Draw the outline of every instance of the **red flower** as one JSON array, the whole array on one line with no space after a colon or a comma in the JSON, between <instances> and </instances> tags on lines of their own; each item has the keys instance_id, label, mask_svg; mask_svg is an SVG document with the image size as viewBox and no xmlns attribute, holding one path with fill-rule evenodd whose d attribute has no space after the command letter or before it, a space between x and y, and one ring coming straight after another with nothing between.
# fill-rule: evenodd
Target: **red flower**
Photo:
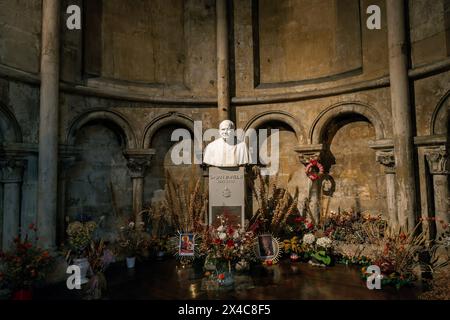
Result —
<instances>
[{"instance_id":1,"label":"red flower","mask_svg":"<svg viewBox=\"0 0 450 320\"><path fill-rule=\"evenodd\" d=\"M223 280L225 277L224 273L222 273L217 276L219 280Z\"/></svg>"},{"instance_id":2,"label":"red flower","mask_svg":"<svg viewBox=\"0 0 450 320\"><path fill-rule=\"evenodd\" d=\"M309 223L305 226L309 229L312 229L313 228L313 224L311 223Z\"/></svg>"},{"instance_id":3,"label":"red flower","mask_svg":"<svg viewBox=\"0 0 450 320\"><path fill-rule=\"evenodd\" d=\"M231 227L229 227L228 232L229 235L233 235L234 233L234 229Z\"/></svg>"},{"instance_id":4,"label":"red flower","mask_svg":"<svg viewBox=\"0 0 450 320\"><path fill-rule=\"evenodd\" d=\"M219 239L215 239L214 242L216 244L220 244L221 242L221 240Z\"/></svg>"},{"instance_id":5,"label":"red flower","mask_svg":"<svg viewBox=\"0 0 450 320\"><path fill-rule=\"evenodd\" d=\"M303 217L297 217L296 219L295 217L295 222L298 223L300 223L304 221L306 219Z\"/></svg>"},{"instance_id":6,"label":"red flower","mask_svg":"<svg viewBox=\"0 0 450 320\"><path fill-rule=\"evenodd\" d=\"M234 245L234 244L233 240L229 239L231 240L228 240L226 244L227 244L228 247L233 247Z\"/></svg>"}]
</instances>

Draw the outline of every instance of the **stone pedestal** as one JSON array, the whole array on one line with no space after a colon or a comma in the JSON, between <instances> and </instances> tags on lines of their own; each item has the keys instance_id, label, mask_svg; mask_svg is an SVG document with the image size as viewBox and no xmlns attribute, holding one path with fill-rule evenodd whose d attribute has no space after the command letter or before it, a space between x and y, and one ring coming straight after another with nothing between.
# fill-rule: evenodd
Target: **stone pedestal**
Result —
<instances>
[{"instance_id":1,"label":"stone pedestal","mask_svg":"<svg viewBox=\"0 0 450 320\"><path fill-rule=\"evenodd\" d=\"M229 224L233 226L245 226L245 167L232 167L228 168L210 167L209 170L209 225L217 226L219 222L217 217L221 215L225 216L228 220Z\"/></svg>"}]
</instances>

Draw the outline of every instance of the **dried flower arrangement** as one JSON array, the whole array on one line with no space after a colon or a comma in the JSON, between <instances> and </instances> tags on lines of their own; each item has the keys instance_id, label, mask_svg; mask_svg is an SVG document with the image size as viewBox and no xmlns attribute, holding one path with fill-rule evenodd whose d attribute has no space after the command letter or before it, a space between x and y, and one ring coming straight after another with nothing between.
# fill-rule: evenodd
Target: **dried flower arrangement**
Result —
<instances>
[{"instance_id":1,"label":"dried flower arrangement","mask_svg":"<svg viewBox=\"0 0 450 320\"><path fill-rule=\"evenodd\" d=\"M280 236L288 233L292 233L292 227L293 221L299 214L297 206L299 193L297 187L293 196L286 188L277 185L277 176L271 180L268 176L263 177L259 168L254 166L253 173L255 179L251 179L250 185L255 199L259 207L251 219L251 229L256 231L265 232L270 232L276 236ZM255 186L254 180L257 181L258 187Z\"/></svg>"},{"instance_id":2,"label":"dried flower arrangement","mask_svg":"<svg viewBox=\"0 0 450 320\"><path fill-rule=\"evenodd\" d=\"M170 224L176 230L182 230L186 232L196 232L201 233L204 229L206 225L206 219L208 207L208 194L203 189L200 178L187 184L182 180L184 180L182 176L178 181L174 179L170 173L166 171L165 197L162 203L157 208L152 210L152 214L156 217L159 215L163 215L170 218Z\"/></svg>"},{"instance_id":3,"label":"dried flower arrangement","mask_svg":"<svg viewBox=\"0 0 450 320\"><path fill-rule=\"evenodd\" d=\"M68 226L66 231L68 236L68 240L69 250L67 251L66 258L69 262L73 258L80 258L86 256L86 250L90 244L92 240L94 232L97 228L97 224L93 221L88 221L84 222L78 221L72 221Z\"/></svg>"},{"instance_id":4,"label":"dried flower arrangement","mask_svg":"<svg viewBox=\"0 0 450 320\"><path fill-rule=\"evenodd\" d=\"M449 256L443 256L439 253L439 249L445 248L445 244L430 240L427 230L418 231L422 224L419 223L410 233L406 232L401 229L388 229L382 233L374 224L368 224L364 227L369 243L374 245L373 255L369 257L374 264L379 266L384 277L381 283L394 285L398 288L417 279L417 271L424 271L435 272L449 265Z\"/></svg>"},{"instance_id":5,"label":"dried flower arrangement","mask_svg":"<svg viewBox=\"0 0 450 320\"><path fill-rule=\"evenodd\" d=\"M119 231L119 236L118 243L124 255L129 258L134 257L138 257L145 254L144 250L148 248L148 238L143 229L144 224L141 222L137 223L131 220L124 225L120 226Z\"/></svg>"},{"instance_id":6,"label":"dried flower arrangement","mask_svg":"<svg viewBox=\"0 0 450 320\"><path fill-rule=\"evenodd\" d=\"M112 251L108 249L106 243L102 240L98 241L91 241L91 242L87 250L87 256L90 266L92 275L89 281L86 292L86 299L100 299L103 295L107 288L107 283L106 278L104 274L109 265L115 261L114 255Z\"/></svg>"}]
</instances>

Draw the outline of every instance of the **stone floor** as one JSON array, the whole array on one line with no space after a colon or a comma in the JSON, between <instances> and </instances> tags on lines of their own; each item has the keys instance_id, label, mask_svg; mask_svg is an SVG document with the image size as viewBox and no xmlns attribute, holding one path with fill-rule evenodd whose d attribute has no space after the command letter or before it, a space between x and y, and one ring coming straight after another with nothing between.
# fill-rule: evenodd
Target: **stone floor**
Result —
<instances>
[{"instance_id":1,"label":"stone floor","mask_svg":"<svg viewBox=\"0 0 450 320\"><path fill-rule=\"evenodd\" d=\"M277 265L269 267L256 267L248 274L237 274L234 279L234 285L224 289L206 289L209 283L203 276L202 268L182 268L178 266L175 260L169 259L162 261L152 261L139 263L134 271L126 269L125 262L116 264L109 269L106 274L108 281L108 292L104 299L140 299L180 300L189 299L225 299L274 300L278 299L293 300L328 299L359 300L383 300L416 299L421 290L416 287L403 288L398 291L393 288L383 288L379 290L368 290L359 276L358 268L339 265L328 268L315 267L304 263L292 263L284 261ZM65 283L39 290L35 294L35 299L41 300L64 299L81 299L81 294L75 290L71 291L65 288Z\"/></svg>"}]
</instances>

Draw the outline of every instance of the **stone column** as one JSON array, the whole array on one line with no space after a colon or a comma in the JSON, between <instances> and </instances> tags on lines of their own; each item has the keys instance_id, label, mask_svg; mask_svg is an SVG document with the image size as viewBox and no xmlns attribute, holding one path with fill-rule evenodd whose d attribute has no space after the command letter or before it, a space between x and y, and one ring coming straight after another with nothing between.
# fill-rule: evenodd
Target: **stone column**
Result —
<instances>
[{"instance_id":1,"label":"stone column","mask_svg":"<svg viewBox=\"0 0 450 320\"><path fill-rule=\"evenodd\" d=\"M22 230L26 230L31 223L36 224L37 202L37 186L38 176L37 178L38 171L37 166L38 160L37 153L33 152L32 154L23 155L26 160L26 167L23 174L22 190L21 209L21 226Z\"/></svg>"},{"instance_id":2,"label":"stone column","mask_svg":"<svg viewBox=\"0 0 450 320\"><path fill-rule=\"evenodd\" d=\"M387 200L387 208L389 220L389 226L394 229L398 227L398 218L396 202L395 174L395 161L394 152L391 148L390 150L381 150L376 152L376 161L383 165L385 169L386 186Z\"/></svg>"},{"instance_id":3,"label":"stone column","mask_svg":"<svg viewBox=\"0 0 450 320\"><path fill-rule=\"evenodd\" d=\"M124 152L125 157L127 158L128 162L127 164L132 181L133 195L133 202L132 200L133 208L133 213L135 217L135 220L138 224L141 220L139 214L143 208L143 203L144 181L145 173L147 169L151 163L151 159L155 152L155 149L140 149L138 150L128 150Z\"/></svg>"},{"instance_id":4,"label":"stone column","mask_svg":"<svg viewBox=\"0 0 450 320\"><path fill-rule=\"evenodd\" d=\"M414 140L412 115L413 111L411 104L408 74L408 46L406 40L406 31L405 16L406 12L405 1L401 0L387 0L387 17L388 29L389 61L392 117L393 131L394 149L396 165L396 171L398 215L400 226L405 227L411 230L415 227L417 218L416 182L414 172Z\"/></svg>"},{"instance_id":5,"label":"stone column","mask_svg":"<svg viewBox=\"0 0 450 320\"><path fill-rule=\"evenodd\" d=\"M12 158L2 162L3 186L3 231L2 250L8 250L12 246L14 238L20 235L19 231L21 210L21 189L23 174L23 170L25 165L25 161Z\"/></svg>"},{"instance_id":6,"label":"stone column","mask_svg":"<svg viewBox=\"0 0 450 320\"><path fill-rule=\"evenodd\" d=\"M319 223L320 219L320 214L321 208L320 204L321 190L321 184L323 180L319 179L315 181L311 181L309 196L310 197L311 211L313 217L316 223ZM299 160L305 167L309 164L311 160L315 160L319 161L322 153L322 144L317 146L309 146L305 148L298 148L294 151L298 152Z\"/></svg>"},{"instance_id":7,"label":"stone column","mask_svg":"<svg viewBox=\"0 0 450 320\"><path fill-rule=\"evenodd\" d=\"M434 201L435 217L440 220L436 222L436 227L437 235L439 235L443 232L442 224L439 221L443 221L443 223L449 223L450 219L450 207L448 201L449 194L448 185L448 176L450 173L448 166L448 152L446 146L438 146L434 147L428 148L425 151L425 155L429 166L430 172L433 176Z\"/></svg>"},{"instance_id":8,"label":"stone column","mask_svg":"<svg viewBox=\"0 0 450 320\"><path fill-rule=\"evenodd\" d=\"M60 148L59 157L58 192L58 213L56 221L56 240L58 244L64 241L66 232L66 194L68 177L68 173L70 168L75 165L81 150L69 146L65 146Z\"/></svg>"},{"instance_id":9,"label":"stone column","mask_svg":"<svg viewBox=\"0 0 450 320\"><path fill-rule=\"evenodd\" d=\"M58 181L57 177L58 165L58 124L59 102L59 36L60 0L43 0L42 5L42 30L41 53L41 64L40 73L41 77L40 98L40 121L39 134L38 201L37 220L39 236L39 244L45 248L55 247L56 233L57 201L57 189Z\"/></svg>"},{"instance_id":10,"label":"stone column","mask_svg":"<svg viewBox=\"0 0 450 320\"><path fill-rule=\"evenodd\" d=\"M219 122L230 118L230 110L229 75L229 59L228 36L228 29L227 0L216 0L216 15L217 23L216 30L217 52L217 88L218 110L218 116Z\"/></svg>"}]
</instances>

